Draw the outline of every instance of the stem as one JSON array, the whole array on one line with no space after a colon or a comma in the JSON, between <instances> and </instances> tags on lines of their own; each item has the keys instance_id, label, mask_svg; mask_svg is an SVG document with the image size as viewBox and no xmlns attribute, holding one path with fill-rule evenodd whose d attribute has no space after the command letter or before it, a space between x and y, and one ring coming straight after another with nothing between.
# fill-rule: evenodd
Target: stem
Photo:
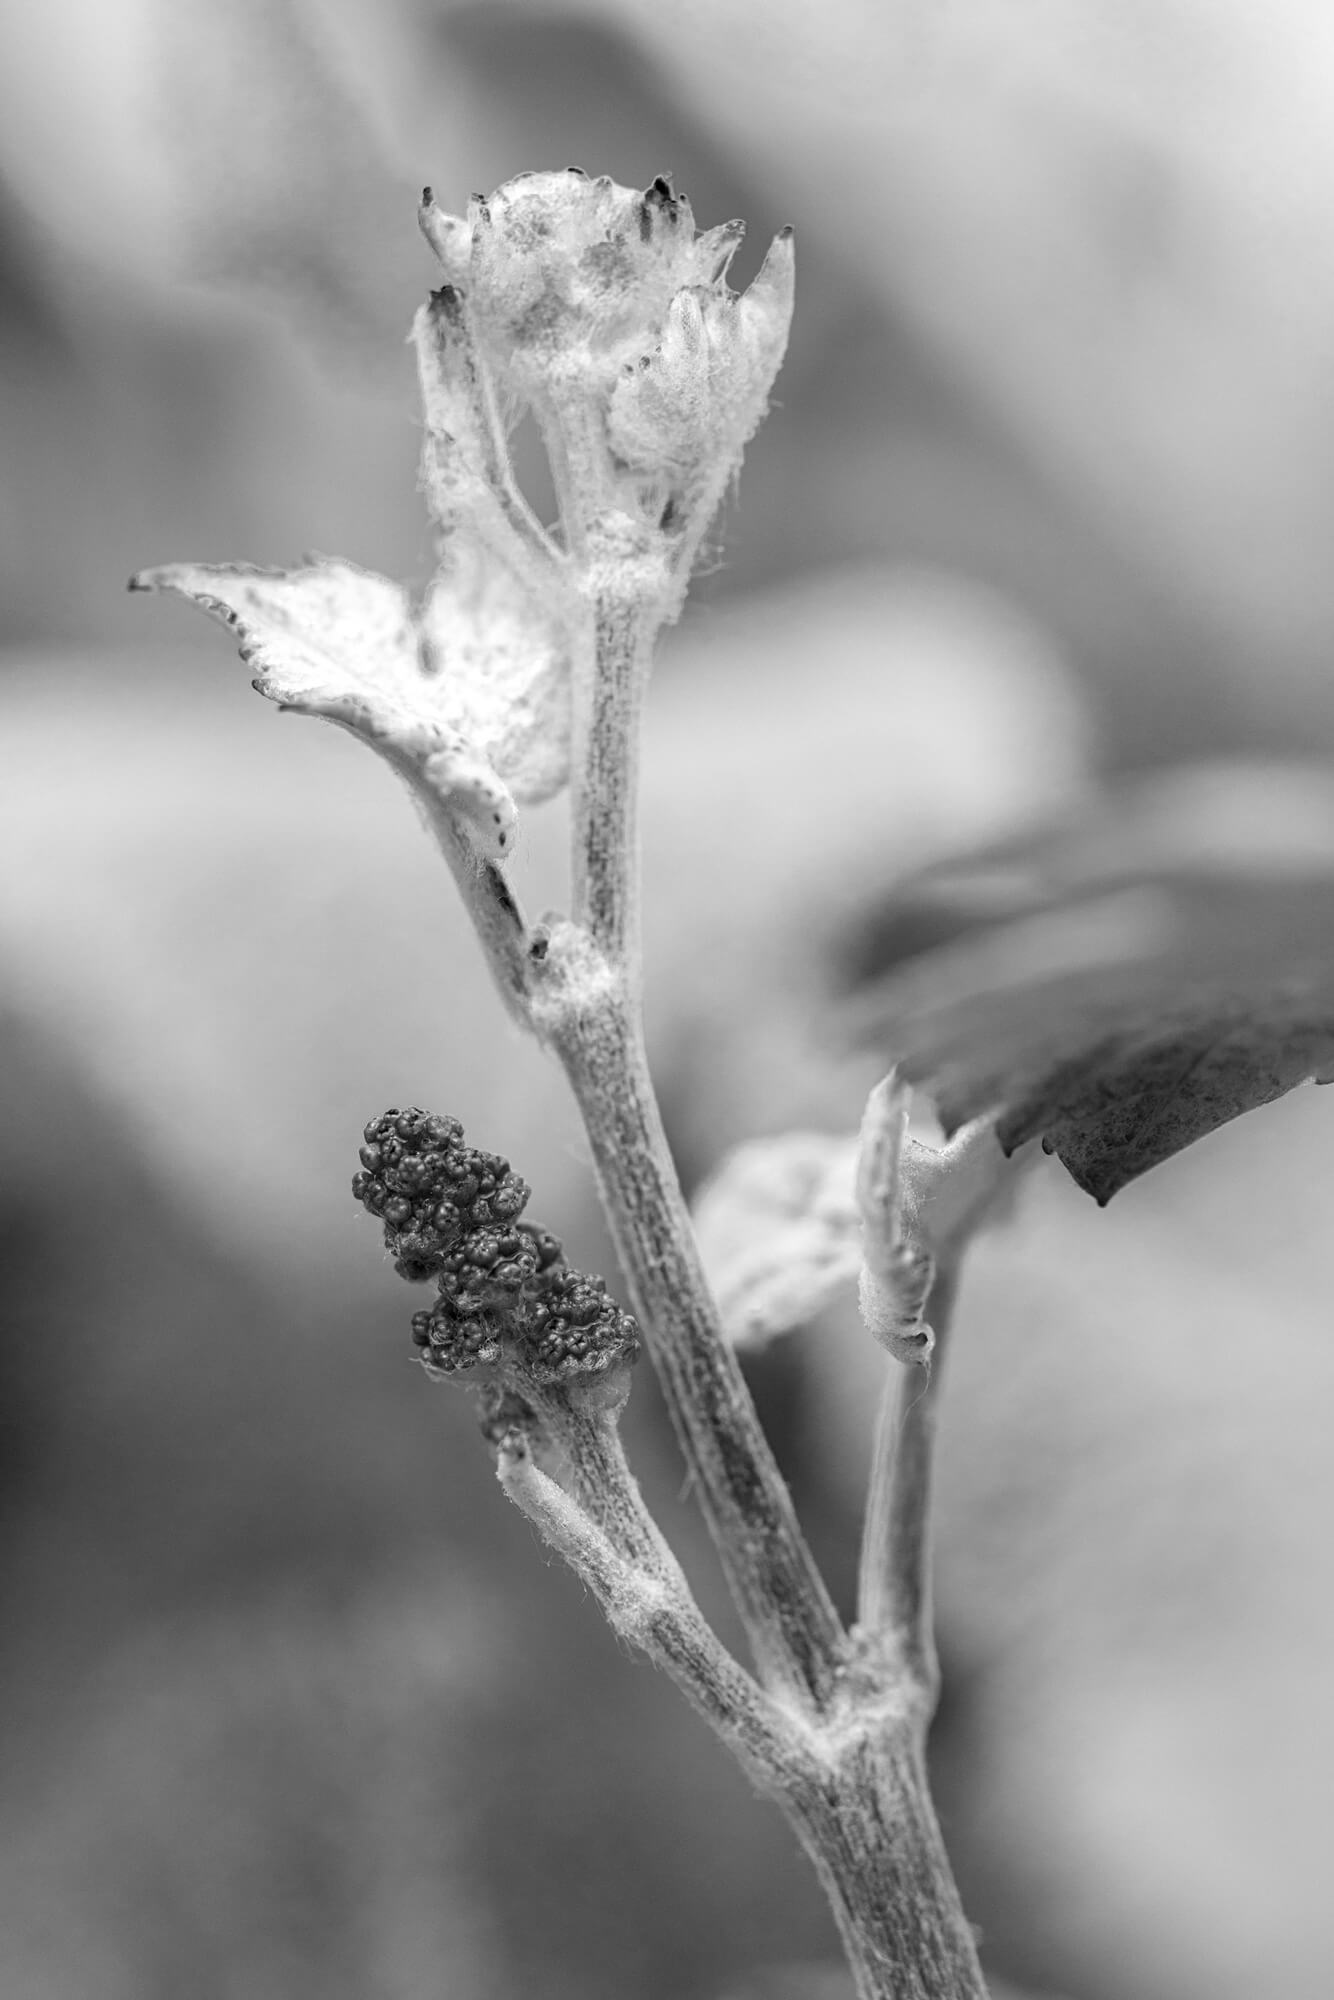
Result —
<instances>
[{"instance_id":1,"label":"stem","mask_svg":"<svg viewBox=\"0 0 1334 2000\"><path fill-rule=\"evenodd\" d=\"M801 1770L809 1784L816 1767L814 1758L803 1752L796 1718L779 1710L722 1646L701 1616L674 1561L668 1575L654 1574L626 1558L569 1494L535 1464L523 1434L515 1430L502 1439L497 1451L497 1474L503 1489L595 1594L609 1622L620 1637L643 1650L662 1667L765 1791L778 1793L791 1783L794 1770Z\"/></svg>"},{"instance_id":2,"label":"stem","mask_svg":"<svg viewBox=\"0 0 1334 2000\"><path fill-rule=\"evenodd\" d=\"M591 1144L601 1198L635 1310L643 1326L682 1449L765 1685L818 1708L827 1698L846 1641L712 1303L650 1078L642 1034L638 812L639 727L654 635L662 618L663 574L629 522L608 519L590 543L588 575L593 612L591 683L580 690L584 737L576 747L572 861L574 922L555 928L532 981L533 1019L565 1067Z\"/></svg>"},{"instance_id":3,"label":"stem","mask_svg":"<svg viewBox=\"0 0 1334 2000\"><path fill-rule=\"evenodd\" d=\"M660 619L656 605L614 584L593 590L593 685L579 705L586 732L575 750L576 789L572 836L572 915L621 975L637 1004L641 979L638 798L640 726L646 685Z\"/></svg>"},{"instance_id":4,"label":"stem","mask_svg":"<svg viewBox=\"0 0 1334 2000\"><path fill-rule=\"evenodd\" d=\"M549 384L546 395L534 405L553 481L566 542L571 552L581 557L586 555L598 521L615 505L614 481L605 432L605 420L601 408L581 384Z\"/></svg>"},{"instance_id":5,"label":"stem","mask_svg":"<svg viewBox=\"0 0 1334 2000\"><path fill-rule=\"evenodd\" d=\"M965 1919L929 1794L921 1742L922 1719L900 1714L860 1736L840 1758L834 1778L813 1795L803 1791L791 1800L789 1812L829 1898L860 2000L987 2000L973 1932Z\"/></svg>"},{"instance_id":6,"label":"stem","mask_svg":"<svg viewBox=\"0 0 1334 2000\"><path fill-rule=\"evenodd\" d=\"M845 1642L832 1603L798 1526L790 1495L769 1449L735 1357L724 1341L702 1268L649 1077L637 1011L573 926L555 932L544 965L543 991L534 1001L540 1030L550 1039L566 1070L590 1140L602 1199L633 1303L646 1335L686 1461L766 1686L817 1707L828 1698Z\"/></svg>"},{"instance_id":7,"label":"stem","mask_svg":"<svg viewBox=\"0 0 1334 2000\"><path fill-rule=\"evenodd\" d=\"M508 1012L520 1025L530 1030L528 935L523 915L506 879L496 865L479 854L429 786L416 782L416 772L406 762L402 769L435 840L454 877L486 957L493 979Z\"/></svg>"},{"instance_id":8,"label":"stem","mask_svg":"<svg viewBox=\"0 0 1334 2000\"><path fill-rule=\"evenodd\" d=\"M572 1483L578 1503L624 1557L657 1576L680 1575L676 1559L650 1514L625 1454L616 1415L612 1411L586 1409L580 1397L557 1391L541 1399L537 1407L568 1456Z\"/></svg>"},{"instance_id":9,"label":"stem","mask_svg":"<svg viewBox=\"0 0 1334 2000\"><path fill-rule=\"evenodd\" d=\"M878 1415L859 1569L858 1619L861 1632L881 1646L888 1642L916 1686L933 1702L939 1682L932 1612L930 1526L933 1473L933 1450L944 1353L957 1286L957 1265L939 1266L927 1304L927 1317L937 1341L928 1364L891 1362Z\"/></svg>"}]
</instances>

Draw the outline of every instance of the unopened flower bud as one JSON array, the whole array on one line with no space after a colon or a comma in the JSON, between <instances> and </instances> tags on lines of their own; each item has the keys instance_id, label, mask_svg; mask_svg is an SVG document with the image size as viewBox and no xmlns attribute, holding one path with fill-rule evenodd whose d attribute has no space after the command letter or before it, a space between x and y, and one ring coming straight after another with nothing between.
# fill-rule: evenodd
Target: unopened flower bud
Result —
<instances>
[{"instance_id":1,"label":"unopened flower bud","mask_svg":"<svg viewBox=\"0 0 1334 2000\"><path fill-rule=\"evenodd\" d=\"M792 307L793 263L791 232L786 230L774 243L754 284L740 298L721 285L684 288L671 299L658 345L625 369L610 396L608 440L616 457L642 478L664 482L673 518L681 523L703 503L710 512L762 418L787 344Z\"/></svg>"},{"instance_id":2,"label":"unopened flower bud","mask_svg":"<svg viewBox=\"0 0 1334 2000\"><path fill-rule=\"evenodd\" d=\"M715 245L702 257L688 202L660 178L643 194L621 187L605 176L593 181L574 171L521 175L469 209L470 255L466 279L472 325L493 366L519 390L540 399L554 383L576 382L588 390L610 385L623 363L641 349L645 332L658 326L675 291L704 279L704 261L716 261Z\"/></svg>"},{"instance_id":3,"label":"unopened flower bud","mask_svg":"<svg viewBox=\"0 0 1334 2000\"><path fill-rule=\"evenodd\" d=\"M448 284L458 285L466 278L471 246L471 232L466 222L443 211L435 202L433 191L429 186L423 189L418 212L418 221L423 234L442 265Z\"/></svg>"}]
</instances>

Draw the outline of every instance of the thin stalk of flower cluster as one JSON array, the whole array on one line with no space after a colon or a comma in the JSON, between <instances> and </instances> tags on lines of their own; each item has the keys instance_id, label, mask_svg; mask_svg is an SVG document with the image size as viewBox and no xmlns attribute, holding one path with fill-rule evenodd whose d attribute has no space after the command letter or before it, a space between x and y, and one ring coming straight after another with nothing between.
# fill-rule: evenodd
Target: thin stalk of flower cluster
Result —
<instances>
[{"instance_id":1,"label":"thin stalk of flower cluster","mask_svg":"<svg viewBox=\"0 0 1334 2000\"><path fill-rule=\"evenodd\" d=\"M939 1684L932 1609L930 1525L933 1482L933 1451L944 1361L958 1280L957 1263L940 1264L926 1304L926 1318L936 1336L929 1363L889 1359L876 1428L859 1569L858 1624L862 1636L890 1650L932 1705Z\"/></svg>"},{"instance_id":2,"label":"thin stalk of flower cluster","mask_svg":"<svg viewBox=\"0 0 1334 2000\"><path fill-rule=\"evenodd\" d=\"M647 1507L624 1450L617 1410L587 1409L556 1390L549 1401L564 1403L551 1429L568 1459L571 1490L587 1514L623 1556L647 1572L662 1577L683 1577L676 1560Z\"/></svg>"},{"instance_id":3,"label":"thin stalk of flower cluster","mask_svg":"<svg viewBox=\"0 0 1334 2000\"><path fill-rule=\"evenodd\" d=\"M556 491L560 514L571 552L577 556L584 554L592 526L616 504L611 483L601 414L589 405L587 397L568 387L552 389L550 402L538 410L539 424Z\"/></svg>"},{"instance_id":4,"label":"thin stalk of flower cluster","mask_svg":"<svg viewBox=\"0 0 1334 2000\"><path fill-rule=\"evenodd\" d=\"M627 1557L564 1489L536 1465L524 1434L515 1430L499 1441L496 1472L502 1488L594 1594L618 1637L641 1649L667 1673L766 1793L785 1792L800 1772L809 1791L818 1783L816 1755L804 1745L799 1719L776 1704L725 1650L697 1609L678 1564L646 1566Z\"/></svg>"}]
</instances>

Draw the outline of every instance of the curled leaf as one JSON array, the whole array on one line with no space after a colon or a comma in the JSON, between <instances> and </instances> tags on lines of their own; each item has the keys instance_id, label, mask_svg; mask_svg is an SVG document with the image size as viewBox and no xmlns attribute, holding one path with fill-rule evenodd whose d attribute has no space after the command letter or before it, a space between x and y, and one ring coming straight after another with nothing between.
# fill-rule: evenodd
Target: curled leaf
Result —
<instances>
[{"instance_id":1,"label":"curled leaf","mask_svg":"<svg viewBox=\"0 0 1334 2000\"><path fill-rule=\"evenodd\" d=\"M935 1336L923 1317L940 1261L956 1261L966 1242L985 1222L995 1219L1016 1183L988 1120L983 1119L961 1130L941 1149L911 1138L908 1128L911 1090L893 1070L870 1092L861 1128L856 1184L864 1254L859 1280L859 1302L864 1322L880 1343L904 1363L929 1363Z\"/></svg>"},{"instance_id":2,"label":"curled leaf","mask_svg":"<svg viewBox=\"0 0 1334 2000\"><path fill-rule=\"evenodd\" d=\"M995 1208L1003 1188L1013 1180L988 1126L979 1123L939 1150L908 1135L908 1089L892 1075L872 1092L860 1134L840 1135L798 1132L746 1144L729 1154L695 1200L695 1229L727 1335L738 1347L759 1346L812 1320L841 1294L858 1284L863 1316L875 1337L901 1360L929 1359L933 1338L921 1319L939 1257L952 1257Z\"/></svg>"},{"instance_id":3,"label":"curled leaf","mask_svg":"<svg viewBox=\"0 0 1334 2000\"><path fill-rule=\"evenodd\" d=\"M609 400L608 439L615 456L642 477L660 485L659 509L682 524L698 513L709 519L722 489L737 470L743 450L766 413L768 397L787 347L793 300L793 254L790 230L777 237L752 285L739 297L721 283L682 289L670 302L656 346L627 365Z\"/></svg>"},{"instance_id":4,"label":"curled leaf","mask_svg":"<svg viewBox=\"0 0 1334 2000\"><path fill-rule=\"evenodd\" d=\"M317 559L292 572L233 565L176 564L140 573L131 588L174 591L232 628L258 691L284 707L334 721L369 743L416 788L444 808L479 853L495 860L512 847L517 803L538 802L560 789L568 774L569 676L562 635L533 605L518 580L494 562L478 559L463 539L450 543L450 557L418 606L399 584L345 562Z\"/></svg>"},{"instance_id":5,"label":"curled leaf","mask_svg":"<svg viewBox=\"0 0 1334 2000\"><path fill-rule=\"evenodd\" d=\"M856 1032L891 1053L905 1078L931 1090L947 1130L986 1113L1008 1151L1039 1135L1083 1188L1103 1204L1124 1185L1239 1114L1310 1080L1328 1081L1334 1072L1334 770L1309 766L1229 766L1187 770L1130 786L1079 821L927 873L902 886L879 918L882 938L921 924L950 940L903 960L859 997Z\"/></svg>"},{"instance_id":6,"label":"curled leaf","mask_svg":"<svg viewBox=\"0 0 1334 2000\"><path fill-rule=\"evenodd\" d=\"M857 1200L864 1244L858 1291L863 1321L876 1338L900 1361L929 1364L935 1336L922 1319L937 1267L922 1230L918 1191L904 1157L915 1144L908 1135L910 1092L892 1072L870 1094L862 1123L857 1172Z\"/></svg>"}]
</instances>

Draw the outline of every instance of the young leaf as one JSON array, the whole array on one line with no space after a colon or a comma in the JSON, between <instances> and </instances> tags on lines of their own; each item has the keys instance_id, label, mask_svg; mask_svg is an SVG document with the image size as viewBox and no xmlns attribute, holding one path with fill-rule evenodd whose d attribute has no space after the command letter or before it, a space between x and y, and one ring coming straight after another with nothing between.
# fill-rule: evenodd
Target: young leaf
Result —
<instances>
[{"instance_id":1,"label":"young leaf","mask_svg":"<svg viewBox=\"0 0 1334 2000\"><path fill-rule=\"evenodd\" d=\"M699 1244L728 1337L739 1347L757 1347L812 1320L833 1298L856 1282L862 1259L860 1218L855 1189L857 1145L856 1136L795 1132L742 1145L729 1154L697 1197L693 1212Z\"/></svg>"},{"instance_id":2,"label":"young leaf","mask_svg":"<svg viewBox=\"0 0 1334 2000\"><path fill-rule=\"evenodd\" d=\"M694 1214L700 1248L728 1337L739 1347L755 1347L806 1324L856 1283L864 1321L879 1342L903 1361L928 1359L933 1337L921 1322L939 1256L952 1256L995 1210L1014 1177L985 1125L974 1126L939 1151L908 1134L909 1089L892 1073L871 1091L860 1133L844 1136L801 1131L748 1143L730 1153L697 1197Z\"/></svg>"},{"instance_id":3,"label":"young leaf","mask_svg":"<svg viewBox=\"0 0 1334 2000\"><path fill-rule=\"evenodd\" d=\"M1334 1077L1334 771L1308 766L1235 766L1185 770L1130 786L1079 821L929 872L898 889L877 925L891 946L896 926L951 939L901 961L856 1002L857 1032L891 1054L906 1078L931 1090L947 1130L988 1113L1007 1151L1038 1135L1098 1202L1216 1127L1304 1082Z\"/></svg>"},{"instance_id":4,"label":"young leaf","mask_svg":"<svg viewBox=\"0 0 1334 2000\"><path fill-rule=\"evenodd\" d=\"M284 707L335 721L370 744L417 790L435 797L481 854L497 860L512 846L517 802L540 802L561 788L568 771L569 713L568 662L560 633L509 571L479 558L461 534L450 541L447 558L419 606L399 584L345 562L317 558L289 572L238 565L177 564L145 571L131 581L134 589L174 591L232 628L257 690Z\"/></svg>"}]
</instances>

